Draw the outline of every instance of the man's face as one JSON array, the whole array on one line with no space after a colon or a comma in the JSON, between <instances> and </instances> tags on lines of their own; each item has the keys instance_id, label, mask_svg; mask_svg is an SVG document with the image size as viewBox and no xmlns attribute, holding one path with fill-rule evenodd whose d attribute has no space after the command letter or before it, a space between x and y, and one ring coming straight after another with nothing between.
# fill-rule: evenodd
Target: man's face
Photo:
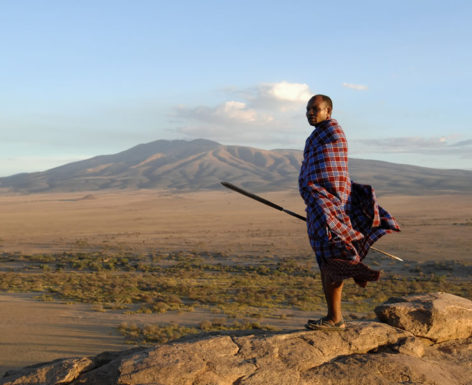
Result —
<instances>
[{"instance_id":1,"label":"man's face","mask_svg":"<svg viewBox=\"0 0 472 385\"><path fill-rule=\"evenodd\" d=\"M306 113L306 116L310 125L314 126L322 121L330 119L331 113L330 109L320 96L308 101Z\"/></svg>"}]
</instances>

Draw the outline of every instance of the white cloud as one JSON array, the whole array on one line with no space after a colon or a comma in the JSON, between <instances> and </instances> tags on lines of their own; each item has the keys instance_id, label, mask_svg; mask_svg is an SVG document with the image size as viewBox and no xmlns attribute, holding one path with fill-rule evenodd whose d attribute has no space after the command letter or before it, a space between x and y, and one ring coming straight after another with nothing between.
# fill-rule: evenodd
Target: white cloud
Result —
<instances>
[{"instance_id":1,"label":"white cloud","mask_svg":"<svg viewBox=\"0 0 472 385\"><path fill-rule=\"evenodd\" d=\"M308 85L303 83L292 83L285 81L270 83L262 83L255 86L243 89L234 89L228 90L231 94L246 101L252 108L282 111L296 110L305 106L310 97L313 95Z\"/></svg>"},{"instance_id":2,"label":"white cloud","mask_svg":"<svg viewBox=\"0 0 472 385\"><path fill-rule=\"evenodd\" d=\"M454 154L463 158L472 158L472 140L455 141L456 136L443 136L441 137L399 137L380 139L353 140L353 149L357 154L362 148L362 152L367 151L371 153L402 153L434 155L450 155Z\"/></svg>"},{"instance_id":3,"label":"white cloud","mask_svg":"<svg viewBox=\"0 0 472 385\"><path fill-rule=\"evenodd\" d=\"M272 121L273 117L267 114L248 107L246 103L235 101L227 101L215 107L202 106L191 108L183 106L179 106L176 111L176 115L181 118L192 121L197 121L209 124L247 124L256 125L265 124Z\"/></svg>"},{"instance_id":4,"label":"white cloud","mask_svg":"<svg viewBox=\"0 0 472 385\"><path fill-rule=\"evenodd\" d=\"M416 151L420 149L436 149L445 147L447 145L447 141L446 137L434 137L430 138L420 137L398 137L394 138L376 139L363 140L362 142L369 145L376 147L381 150L385 150L395 152L407 152Z\"/></svg>"},{"instance_id":5,"label":"white cloud","mask_svg":"<svg viewBox=\"0 0 472 385\"><path fill-rule=\"evenodd\" d=\"M368 90L368 86L359 84L345 83L342 84L342 86L348 88L353 89L359 91L364 91Z\"/></svg>"},{"instance_id":6,"label":"white cloud","mask_svg":"<svg viewBox=\"0 0 472 385\"><path fill-rule=\"evenodd\" d=\"M284 82L263 84L260 88L263 91L268 95L272 96L276 100L293 102L302 103L306 104L308 100L312 95L308 85L299 83L290 83L283 81Z\"/></svg>"},{"instance_id":7,"label":"white cloud","mask_svg":"<svg viewBox=\"0 0 472 385\"><path fill-rule=\"evenodd\" d=\"M472 139L468 139L470 140L465 140L454 143L452 146L457 147L466 147L471 148L472 146Z\"/></svg>"},{"instance_id":8,"label":"white cloud","mask_svg":"<svg viewBox=\"0 0 472 385\"><path fill-rule=\"evenodd\" d=\"M273 120L271 116L261 113L259 113L254 109L247 107L246 103L234 101L228 101L223 104L216 109L215 114L224 118L244 123L255 123L257 124L269 122Z\"/></svg>"},{"instance_id":9,"label":"white cloud","mask_svg":"<svg viewBox=\"0 0 472 385\"><path fill-rule=\"evenodd\" d=\"M215 106L180 106L175 109L173 116L178 122L180 133L190 137L204 137L226 143L233 143L281 147L294 142L299 145L299 139L293 127L301 127L301 136L306 136L304 110L306 103L312 94L308 85L299 83L291 83L283 81L275 83L263 83L253 87L242 89L232 89L226 90L230 99Z\"/></svg>"}]
</instances>

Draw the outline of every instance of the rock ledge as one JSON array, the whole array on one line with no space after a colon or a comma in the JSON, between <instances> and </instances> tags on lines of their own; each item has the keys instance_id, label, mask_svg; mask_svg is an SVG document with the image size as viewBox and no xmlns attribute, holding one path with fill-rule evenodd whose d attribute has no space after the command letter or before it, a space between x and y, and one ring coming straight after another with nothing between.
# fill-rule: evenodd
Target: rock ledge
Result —
<instances>
[{"instance_id":1,"label":"rock ledge","mask_svg":"<svg viewBox=\"0 0 472 385\"><path fill-rule=\"evenodd\" d=\"M180 385L187 384L255 385L262 384L304 385L313 384L393 384L402 383L419 384L464 385L472 383L472 301L445 293L436 293L391 299L375 310L381 322L360 321L349 323L346 331L297 331L286 333L270 333L242 336L222 335L155 346L148 348L137 348L120 352L106 352L92 358L69 358L36 365L7 373L0 383L4 385L37 384L49 385L80 384L100 385L123 384L131 385L158 384Z\"/></svg>"}]
</instances>

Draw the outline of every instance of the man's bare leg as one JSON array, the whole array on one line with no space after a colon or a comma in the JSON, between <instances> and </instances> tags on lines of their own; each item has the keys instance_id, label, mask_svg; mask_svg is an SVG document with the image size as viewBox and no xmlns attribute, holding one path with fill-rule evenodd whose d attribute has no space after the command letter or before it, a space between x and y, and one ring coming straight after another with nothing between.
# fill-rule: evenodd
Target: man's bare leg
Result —
<instances>
[{"instance_id":1,"label":"man's bare leg","mask_svg":"<svg viewBox=\"0 0 472 385\"><path fill-rule=\"evenodd\" d=\"M344 318L342 317L341 302L343 285L343 281L337 282L331 281L322 271L321 275L323 288L327 304L328 310L327 319L331 321L335 324L339 322Z\"/></svg>"}]
</instances>

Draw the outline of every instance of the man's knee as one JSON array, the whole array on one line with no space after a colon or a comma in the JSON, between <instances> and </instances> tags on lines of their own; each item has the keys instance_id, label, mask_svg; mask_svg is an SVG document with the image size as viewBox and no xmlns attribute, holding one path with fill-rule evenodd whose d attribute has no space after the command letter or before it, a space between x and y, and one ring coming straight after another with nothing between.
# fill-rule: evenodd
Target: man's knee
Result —
<instances>
[{"instance_id":1,"label":"man's knee","mask_svg":"<svg viewBox=\"0 0 472 385\"><path fill-rule=\"evenodd\" d=\"M343 281L342 280L340 281L328 280L327 284L331 287L334 288L338 288L342 286L343 285Z\"/></svg>"}]
</instances>

